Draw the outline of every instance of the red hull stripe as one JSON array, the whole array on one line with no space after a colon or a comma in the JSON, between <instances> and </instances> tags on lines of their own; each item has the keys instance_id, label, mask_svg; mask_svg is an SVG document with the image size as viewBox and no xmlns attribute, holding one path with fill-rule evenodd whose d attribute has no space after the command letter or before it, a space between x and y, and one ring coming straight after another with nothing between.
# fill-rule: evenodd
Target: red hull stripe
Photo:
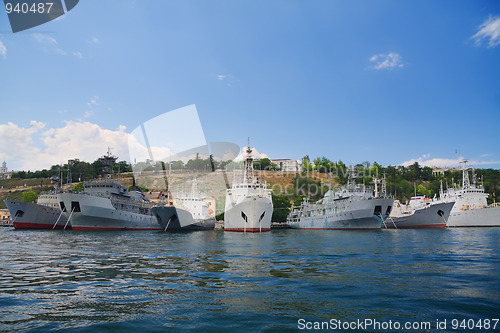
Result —
<instances>
[{"instance_id":1,"label":"red hull stripe","mask_svg":"<svg viewBox=\"0 0 500 333\"><path fill-rule=\"evenodd\" d=\"M52 224L29 223L27 222L14 222L13 225L15 229L52 229L54 225ZM60 225L58 224L55 229L63 229L65 225ZM71 225L68 224L67 229L71 229Z\"/></svg>"},{"instance_id":2,"label":"red hull stripe","mask_svg":"<svg viewBox=\"0 0 500 333\"><path fill-rule=\"evenodd\" d=\"M439 224L421 225L416 225L404 226L400 226L396 224L397 225L397 229L408 229L433 228L444 228L447 226L444 224ZM390 228L394 229L394 226L392 225L389 226L389 223L391 222L386 222L386 223L388 226L388 228ZM385 229L385 227L382 227L382 229Z\"/></svg>"},{"instance_id":3,"label":"red hull stripe","mask_svg":"<svg viewBox=\"0 0 500 333\"><path fill-rule=\"evenodd\" d=\"M270 231L270 228L261 228L263 229L257 228L245 228L247 229L239 228L224 228L225 231L246 232L255 232L266 231Z\"/></svg>"},{"instance_id":4,"label":"red hull stripe","mask_svg":"<svg viewBox=\"0 0 500 333\"><path fill-rule=\"evenodd\" d=\"M101 231L108 231L127 230L163 230L160 228L123 228L103 227L85 227L75 226L71 229L75 230L86 231L90 230Z\"/></svg>"},{"instance_id":5,"label":"red hull stripe","mask_svg":"<svg viewBox=\"0 0 500 333\"><path fill-rule=\"evenodd\" d=\"M382 228L294 228L292 229L310 230L379 230Z\"/></svg>"}]
</instances>

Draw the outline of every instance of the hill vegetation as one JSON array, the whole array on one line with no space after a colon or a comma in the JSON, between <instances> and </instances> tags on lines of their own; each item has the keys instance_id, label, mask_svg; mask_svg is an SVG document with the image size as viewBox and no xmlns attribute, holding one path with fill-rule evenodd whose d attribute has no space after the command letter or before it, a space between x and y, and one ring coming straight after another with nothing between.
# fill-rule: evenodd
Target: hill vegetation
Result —
<instances>
[{"instance_id":1,"label":"hill vegetation","mask_svg":"<svg viewBox=\"0 0 500 333\"><path fill-rule=\"evenodd\" d=\"M276 171L277 167L267 159L262 159L254 164L257 175L266 181L273 192L273 201L275 209L273 216L273 221L280 222L285 220L292 206L299 205L304 197L309 197L313 202L322 198L330 186L336 187L346 184L348 177L348 167L342 161L334 162L325 157L310 160L309 155L302 158L304 169L302 173ZM414 194L431 197L438 196L442 183L445 190L448 187L459 186L462 180L462 170L447 170L442 174L434 174L432 168L420 166L417 162L409 166L390 166L384 167L377 163L364 162L354 166L358 176L356 183L370 185L376 179L381 179L385 176L388 194L403 202L407 202ZM6 208L2 199L22 200L24 192L31 190L37 194L55 189L55 181L50 177L61 176L63 184L70 183L78 189L82 185L77 183L87 180L96 179L103 167L99 159L91 163L86 162L75 159L62 166L54 165L49 170L15 172L11 179L0 180L0 208ZM484 185L486 192L490 194L488 202L498 202L500 194L500 171L492 169L475 169L477 182ZM195 170L204 173L225 167L225 163L216 162L210 158L204 159L197 158L184 163L180 161L173 162L170 168L178 172ZM124 161L113 163L113 172L120 173L122 182L126 185L132 185L132 166ZM144 171L165 170L166 166L161 161L155 164L145 162L140 169ZM33 193L24 198L33 198ZM148 191L147 187L142 190Z\"/></svg>"},{"instance_id":2,"label":"hill vegetation","mask_svg":"<svg viewBox=\"0 0 500 333\"><path fill-rule=\"evenodd\" d=\"M375 162L371 165L368 161L354 166L359 176L357 183L371 184L375 178L381 179L385 174L388 192L401 201L405 202L415 195L425 195L429 197L439 196L440 187L442 182L444 190L455 186L461 186L462 178L462 171L458 169L449 169L444 171L444 174L433 173L433 169L427 166L423 167L416 162L409 166L390 166L384 167ZM341 161L333 162L324 157L310 161L309 156L305 156L303 159L304 170L308 173L330 174L334 175L336 182L344 185L347 181L348 167ZM472 182L475 176L478 185L484 185L485 191L491 195L488 199L489 203L498 201L500 197L500 171L492 169L475 169L474 172L469 171L469 176Z\"/></svg>"}]
</instances>

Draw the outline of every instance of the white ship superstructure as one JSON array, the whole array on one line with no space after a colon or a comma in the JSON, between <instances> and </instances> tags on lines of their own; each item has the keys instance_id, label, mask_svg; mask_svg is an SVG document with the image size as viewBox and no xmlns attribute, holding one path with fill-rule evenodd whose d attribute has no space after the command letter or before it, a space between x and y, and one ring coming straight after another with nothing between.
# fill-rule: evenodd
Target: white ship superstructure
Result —
<instances>
[{"instance_id":1,"label":"white ship superstructure","mask_svg":"<svg viewBox=\"0 0 500 333\"><path fill-rule=\"evenodd\" d=\"M192 183L191 192L174 196L174 205L169 206L155 207L152 208L153 215L157 218L158 222L164 231L171 230L207 230L214 229L215 225L215 218L214 209L209 202L205 201L206 197L198 190L196 177L191 181Z\"/></svg>"},{"instance_id":2,"label":"white ship superstructure","mask_svg":"<svg viewBox=\"0 0 500 333\"><path fill-rule=\"evenodd\" d=\"M445 202L456 201L454 205L447 223L447 227L473 227L500 226L500 206L497 204L487 205L487 198L489 194L485 193L484 186L477 184L476 176L473 168L467 167L467 160L464 160L462 170L463 174L462 179L462 186L450 188L445 191L441 190L440 199ZM469 177L469 170L472 170L472 183Z\"/></svg>"},{"instance_id":3,"label":"white ship superstructure","mask_svg":"<svg viewBox=\"0 0 500 333\"><path fill-rule=\"evenodd\" d=\"M100 158L103 165L103 170L106 174L106 179L87 182L83 183L84 187L84 191L76 193L72 192L58 194L57 197L60 207L70 222L73 230L159 230L160 227L156 219L152 214L151 209L154 205L141 193L137 187L133 186L130 191L119 183L112 180L112 163L117 159L108 149L108 154Z\"/></svg>"},{"instance_id":4,"label":"white ship superstructure","mask_svg":"<svg viewBox=\"0 0 500 333\"><path fill-rule=\"evenodd\" d=\"M245 170L241 181L233 181L232 187L226 190L226 196L224 220L224 231L256 232L269 231L271 227L271 218L273 213L272 190L267 188L267 184L254 175L252 151L249 144L246 150Z\"/></svg>"},{"instance_id":5,"label":"white ship superstructure","mask_svg":"<svg viewBox=\"0 0 500 333\"><path fill-rule=\"evenodd\" d=\"M335 192L331 189L325 194L324 198L315 203L310 203L307 197L300 206L292 210L287 220L290 227L300 229L380 229L383 223L388 217L391 212L394 199L386 196L385 181L382 184L382 190L379 194L376 181L375 191L363 185L356 184L354 180L355 176L355 170L350 167L349 174L349 179L347 185Z\"/></svg>"},{"instance_id":6,"label":"white ship superstructure","mask_svg":"<svg viewBox=\"0 0 500 333\"><path fill-rule=\"evenodd\" d=\"M145 198L140 191L133 190L129 191L119 183L111 180L84 182L84 191L79 193L62 193L57 195L60 207L70 221L73 230L123 230L127 229L142 230L159 230L160 228L155 217L151 214L152 203Z\"/></svg>"}]
</instances>

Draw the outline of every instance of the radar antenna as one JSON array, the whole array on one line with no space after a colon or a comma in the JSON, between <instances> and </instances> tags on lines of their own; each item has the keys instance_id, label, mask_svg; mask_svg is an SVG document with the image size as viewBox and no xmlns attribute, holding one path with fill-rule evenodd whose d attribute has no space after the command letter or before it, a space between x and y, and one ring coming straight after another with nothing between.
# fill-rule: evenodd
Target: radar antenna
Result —
<instances>
[{"instance_id":1,"label":"radar antenna","mask_svg":"<svg viewBox=\"0 0 500 333\"><path fill-rule=\"evenodd\" d=\"M468 160L465 159L459 163L463 164L463 177L462 186L464 190L470 188L470 183L468 169L466 164L468 163Z\"/></svg>"}]
</instances>

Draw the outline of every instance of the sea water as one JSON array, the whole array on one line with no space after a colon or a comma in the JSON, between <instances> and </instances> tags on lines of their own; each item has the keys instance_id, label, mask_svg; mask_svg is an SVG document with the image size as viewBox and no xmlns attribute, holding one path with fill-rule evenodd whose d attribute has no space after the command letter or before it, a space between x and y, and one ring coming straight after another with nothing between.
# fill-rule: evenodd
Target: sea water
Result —
<instances>
[{"instance_id":1,"label":"sea water","mask_svg":"<svg viewBox=\"0 0 500 333\"><path fill-rule=\"evenodd\" d=\"M142 231L104 232L15 230L1 227L0 234L0 331L40 331L63 330L75 332L111 332L132 331L157 332L180 331L310 331L315 328L336 331L458 332L491 331L500 316L500 228L474 228L423 230L340 231L332 230L274 230L260 234L215 231L182 233L167 233L159 231Z\"/></svg>"}]
</instances>

